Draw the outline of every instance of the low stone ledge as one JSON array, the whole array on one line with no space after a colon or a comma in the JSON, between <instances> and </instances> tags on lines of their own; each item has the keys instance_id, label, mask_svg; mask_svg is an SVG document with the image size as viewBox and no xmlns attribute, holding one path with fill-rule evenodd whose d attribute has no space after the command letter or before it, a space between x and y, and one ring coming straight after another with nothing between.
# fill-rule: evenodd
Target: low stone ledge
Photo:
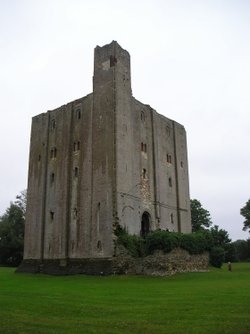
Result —
<instances>
[{"instance_id":1,"label":"low stone ledge","mask_svg":"<svg viewBox=\"0 0 250 334\"><path fill-rule=\"evenodd\" d=\"M23 260L20 266L18 267L17 272L22 273L20 272L40 273L54 275L73 275L77 274L96 275L108 275L113 274L112 265L112 258L85 258L83 259L47 259L42 260L31 259Z\"/></svg>"},{"instance_id":2,"label":"low stone ledge","mask_svg":"<svg viewBox=\"0 0 250 334\"><path fill-rule=\"evenodd\" d=\"M73 259L66 259L42 260L30 259L24 260L18 268L16 272L40 273L54 275L72 275L76 274L97 275L125 274L136 275L165 276L169 276L179 272L188 272L207 271L209 263L209 254L205 253L196 255L190 255L187 251L177 248L166 254L161 251L157 251L152 255L147 256L147 257L135 258L131 256L124 250L120 249L116 256L112 258L95 258Z\"/></svg>"},{"instance_id":3,"label":"low stone ledge","mask_svg":"<svg viewBox=\"0 0 250 334\"><path fill-rule=\"evenodd\" d=\"M209 254L205 253L196 255L191 255L185 250L177 248L169 253L165 254L161 251L157 251L152 255L146 257L138 258L134 258L126 254L120 255L114 258L113 263L113 269L115 273L122 274L129 274L157 276L169 276L174 274L178 272L190 272L207 271L209 264Z\"/></svg>"}]
</instances>

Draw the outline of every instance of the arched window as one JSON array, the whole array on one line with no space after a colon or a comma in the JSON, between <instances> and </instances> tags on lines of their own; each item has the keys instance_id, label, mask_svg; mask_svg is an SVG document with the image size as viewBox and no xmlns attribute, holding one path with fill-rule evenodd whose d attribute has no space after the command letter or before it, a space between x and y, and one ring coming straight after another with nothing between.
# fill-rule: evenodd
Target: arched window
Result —
<instances>
[{"instance_id":1,"label":"arched window","mask_svg":"<svg viewBox=\"0 0 250 334\"><path fill-rule=\"evenodd\" d=\"M78 120L82 119L81 118L81 109L79 108L77 109L76 110L76 115Z\"/></svg>"},{"instance_id":2,"label":"arched window","mask_svg":"<svg viewBox=\"0 0 250 334\"><path fill-rule=\"evenodd\" d=\"M150 232L150 228L151 218L149 213L145 211L142 216L141 223L141 229L140 234L143 238L144 237Z\"/></svg>"}]
</instances>

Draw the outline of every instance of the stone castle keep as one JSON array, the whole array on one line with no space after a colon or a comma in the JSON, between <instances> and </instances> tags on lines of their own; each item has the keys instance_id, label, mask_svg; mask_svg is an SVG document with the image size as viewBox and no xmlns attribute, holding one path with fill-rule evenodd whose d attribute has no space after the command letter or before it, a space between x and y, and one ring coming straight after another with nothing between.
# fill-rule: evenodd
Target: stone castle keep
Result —
<instances>
[{"instance_id":1,"label":"stone castle keep","mask_svg":"<svg viewBox=\"0 0 250 334\"><path fill-rule=\"evenodd\" d=\"M28 186L27 210L25 232L24 261L18 270L23 271L55 273L111 273L114 253L114 229L118 224L126 228L129 233L143 236L152 230L159 229L183 232L191 232L186 134L183 126L159 114L148 105L141 103L132 96L129 53L114 41L110 44L95 48L94 62L93 93L48 112L34 117L32 121Z\"/></svg>"}]
</instances>

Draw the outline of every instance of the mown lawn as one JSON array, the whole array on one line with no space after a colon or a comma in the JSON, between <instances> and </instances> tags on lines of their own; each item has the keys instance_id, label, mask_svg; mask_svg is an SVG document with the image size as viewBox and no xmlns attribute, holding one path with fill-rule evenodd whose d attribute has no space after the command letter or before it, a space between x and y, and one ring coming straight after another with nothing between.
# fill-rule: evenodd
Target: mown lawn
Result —
<instances>
[{"instance_id":1,"label":"mown lawn","mask_svg":"<svg viewBox=\"0 0 250 334\"><path fill-rule=\"evenodd\" d=\"M181 274L171 277L113 276L109 277L77 276L56 277L43 275L21 274L14 273L14 269L6 268L0 268L0 333L8 334L38 334L105 333L133 333L152 334L156 333L179 334L185 333L208 334L222 333L237 334L250 333L250 263L246 264L233 264L233 272L228 272L226 266L221 269L214 269L206 273L195 273Z\"/></svg>"}]
</instances>

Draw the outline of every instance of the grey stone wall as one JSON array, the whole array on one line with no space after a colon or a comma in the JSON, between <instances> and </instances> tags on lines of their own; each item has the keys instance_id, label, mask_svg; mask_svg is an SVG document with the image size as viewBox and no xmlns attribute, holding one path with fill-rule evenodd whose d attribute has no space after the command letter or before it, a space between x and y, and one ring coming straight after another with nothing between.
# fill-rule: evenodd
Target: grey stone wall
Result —
<instances>
[{"instance_id":1,"label":"grey stone wall","mask_svg":"<svg viewBox=\"0 0 250 334\"><path fill-rule=\"evenodd\" d=\"M113 228L117 223L126 228L130 234L141 234L142 214L147 213L150 231L158 228L184 232L191 232L186 134L183 126L159 114L149 106L138 101L131 95L130 54L114 41L112 43L95 49L93 87L93 93L48 112L33 118L31 136L27 211L25 231L25 243L24 260L48 260L102 258L110 258L114 255Z\"/></svg>"},{"instance_id":2,"label":"grey stone wall","mask_svg":"<svg viewBox=\"0 0 250 334\"><path fill-rule=\"evenodd\" d=\"M184 272L188 272L207 271L209 266L209 254L205 253L197 255L190 255L187 251L177 248L166 254L160 251L155 252L154 254L146 257L138 258L134 258L128 255L126 251L119 251L119 254L113 260L113 271L118 274L144 275L159 276L169 276L178 273Z\"/></svg>"}]
</instances>

